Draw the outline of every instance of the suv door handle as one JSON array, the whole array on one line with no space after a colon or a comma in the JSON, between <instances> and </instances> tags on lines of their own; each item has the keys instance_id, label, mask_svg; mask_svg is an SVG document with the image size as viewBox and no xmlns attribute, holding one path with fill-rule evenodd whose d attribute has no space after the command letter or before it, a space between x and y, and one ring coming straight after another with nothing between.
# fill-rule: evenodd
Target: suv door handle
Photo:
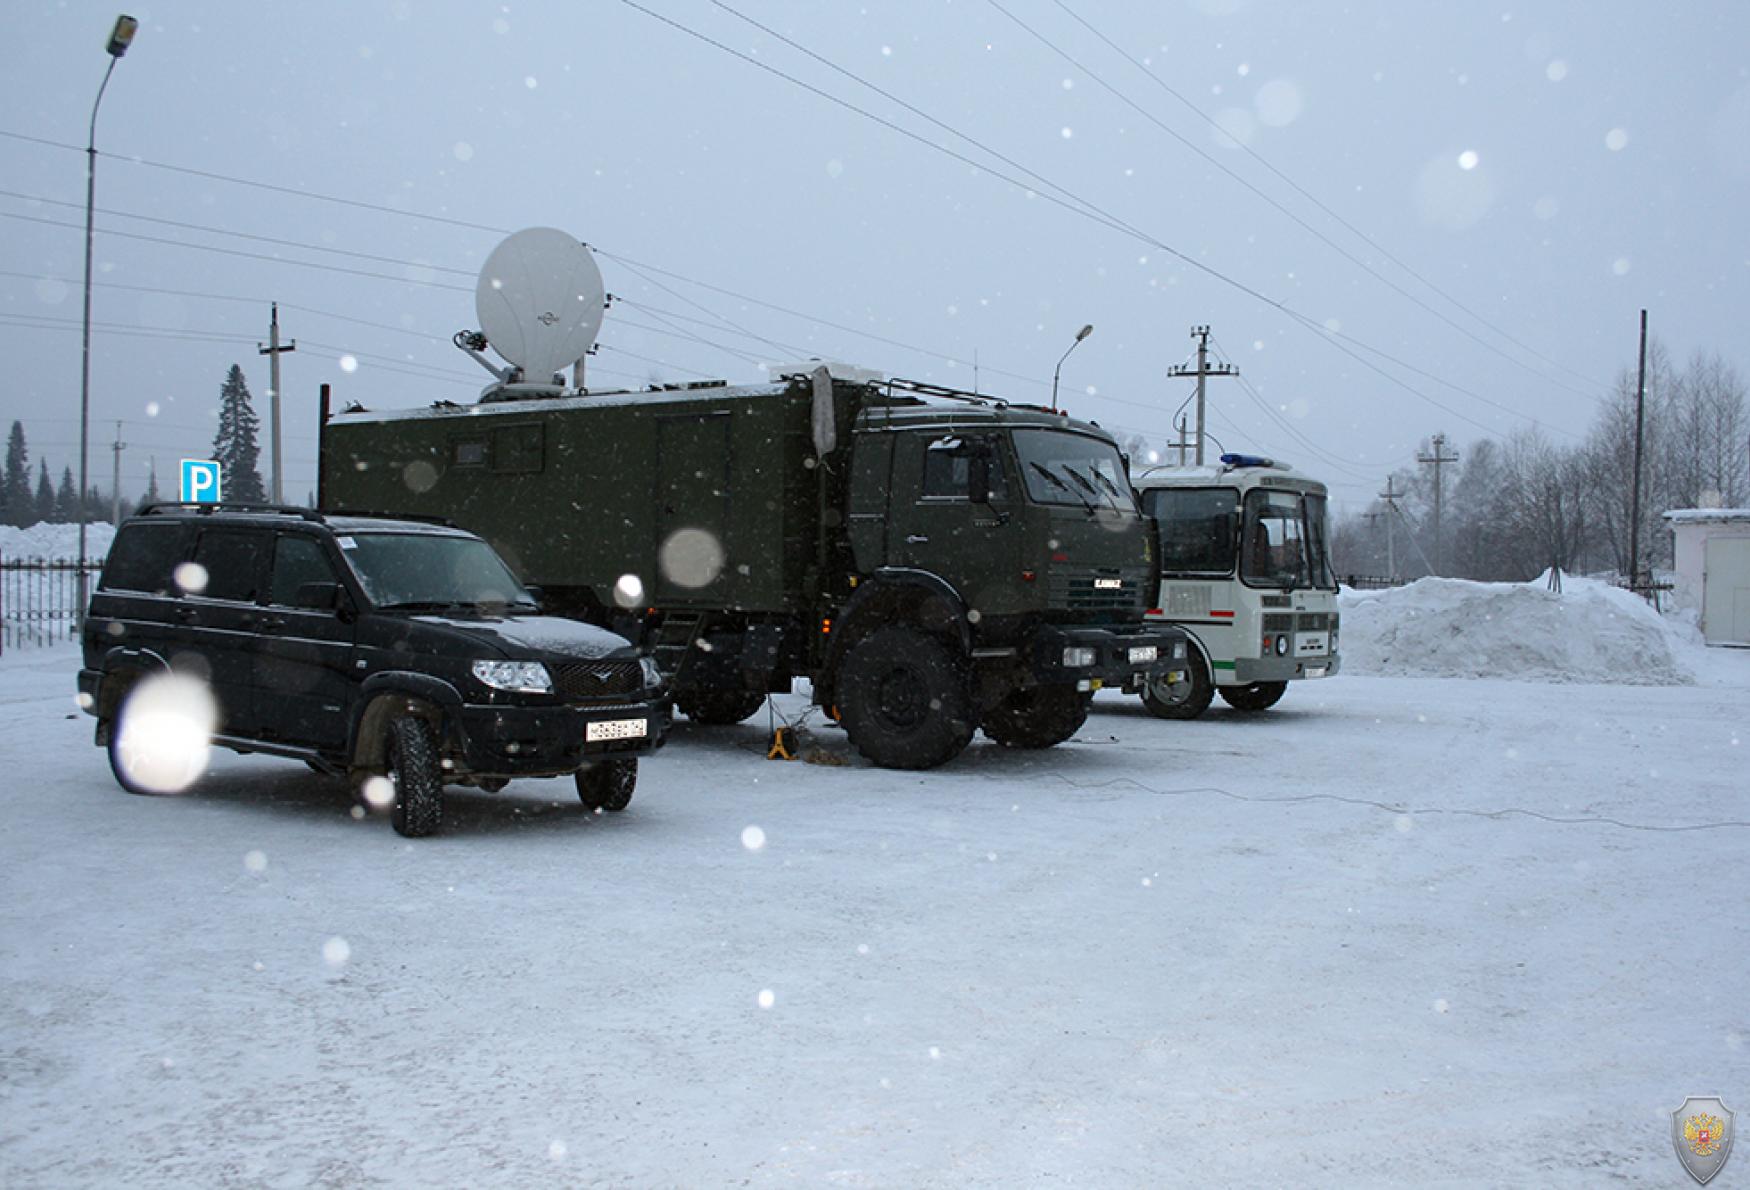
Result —
<instances>
[{"instance_id":1,"label":"suv door handle","mask_svg":"<svg viewBox=\"0 0 1750 1190\"><path fill-rule=\"evenodd\" d=\"M919 544L928 543L930 539L927 535L913 534L905 538L907 544Z\"/></svg>"}]
</instances>

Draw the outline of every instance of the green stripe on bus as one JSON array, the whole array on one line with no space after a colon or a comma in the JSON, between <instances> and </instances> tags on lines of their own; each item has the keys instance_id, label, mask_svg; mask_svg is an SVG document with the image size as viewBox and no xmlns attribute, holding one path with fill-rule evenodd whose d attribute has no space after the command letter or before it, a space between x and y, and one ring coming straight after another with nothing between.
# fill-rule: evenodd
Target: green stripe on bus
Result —
<instances>
[{"instance_id":1,"label":"green stripe on bus","mask_svg":"<svg viewBox=\"0 0 1750 1190\"><path fill-rule=\"evenodd\" d=\"M1214 668L1220 670L1228 670L1230 671L1235 669L1235 662L1229 661L1217 661L1212 663Z\"/></svg>"}]
</instances>

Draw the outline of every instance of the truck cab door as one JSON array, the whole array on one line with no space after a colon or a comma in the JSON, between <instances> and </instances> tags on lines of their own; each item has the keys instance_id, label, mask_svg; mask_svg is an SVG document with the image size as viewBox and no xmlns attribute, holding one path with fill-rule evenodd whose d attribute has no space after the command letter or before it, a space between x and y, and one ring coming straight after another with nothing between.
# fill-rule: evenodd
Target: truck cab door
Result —
<instances>
[{"instance_id":1,"label":"truck cab door","mask_svg":"<svg viewBox=\"0 0 1750 1190\"><path fill-rule=\"evenodd\" d=\"M955 586L970 607L999 612L1008 600L992 596L1019 572L1013 533L1002 531L1013 513L1011 483L998 436L932 432L902 434L895 445L894 487L888 529L888 553L892 563L933 572Z\"/></svg>"}]
</instances>

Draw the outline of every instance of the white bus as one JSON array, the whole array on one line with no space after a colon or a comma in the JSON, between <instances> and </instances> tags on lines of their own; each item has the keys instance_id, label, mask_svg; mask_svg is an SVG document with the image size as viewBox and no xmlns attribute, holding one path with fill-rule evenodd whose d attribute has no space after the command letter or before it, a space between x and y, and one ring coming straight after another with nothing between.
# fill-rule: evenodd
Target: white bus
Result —
<instances>
[{"instance_id":1,"label":"white bus","mask_svg":"<svg viewBox=\"0 0 1750 1190\"><path fill-rule=\"evenodd\" d=\"M1133 480L1144 511L1159 523L1160 604L1148 616L1178 625L1191 635L1192 656L1183 681L1146 686L1141 697L1151 712L1163 718L1192 719L1204 712L1216 692L1236 711L1262 711L1278 702L1290 680L1324 678L1338 669L1337 584L1328 558L1327 491L1323 483L1268 458L1224 453L1220 466L1155 466L1142 469Z\"/></svg>"}]
</instances>

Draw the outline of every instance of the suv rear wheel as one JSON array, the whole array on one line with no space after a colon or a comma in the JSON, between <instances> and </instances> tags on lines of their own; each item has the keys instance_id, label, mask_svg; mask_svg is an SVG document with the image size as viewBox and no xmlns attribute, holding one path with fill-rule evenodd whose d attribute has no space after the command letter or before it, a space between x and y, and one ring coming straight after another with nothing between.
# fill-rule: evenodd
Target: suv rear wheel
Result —
<instances>
[{"instance_id":1,"label":"suv rear wheel","mask_svg":"<svg viewBox=\"0 0 1750 1190\"><path fill-rule=\"evenodd\" d=\"M637 758L623 757L600 760L577 772L574 778L580 800L589 809L616 813L624 810L632 798L636 783L637 769Z\"/></svg>"},{"instance_id":2,"label":"suv rear wheel","mask_svg":"<svg viewBox=\"0 0 1750 1190\"><path fill-rule=\"evenodd\" d=\"M404 716L391 721L388 733L388 776L394 791L391 819L396 832L407 837L422 837L432 834L441 826L443 797L441 768L436 739L430 724L420 718Z\"/></svg>"}]
</instances>

